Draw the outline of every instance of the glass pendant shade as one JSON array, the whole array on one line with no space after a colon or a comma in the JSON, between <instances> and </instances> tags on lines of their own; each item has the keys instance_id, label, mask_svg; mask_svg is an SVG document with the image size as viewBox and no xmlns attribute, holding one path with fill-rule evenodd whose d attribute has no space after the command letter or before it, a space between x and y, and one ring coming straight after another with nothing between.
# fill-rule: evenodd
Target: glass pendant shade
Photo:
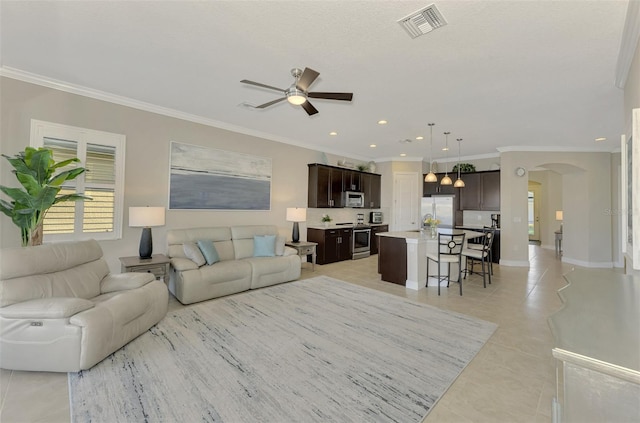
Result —
<instances>
[{"instance_id":1,"label":"glass pendant shade","mask_svg":"<svg viewBox=\"0 0 640 423\"><path fill-rule=\"evenodd\" d=\"M431 171L425 176L424 181L427 182L437 182L437 176Z\"/></svg>"},{"instance_id":2,"label":"glass pendant shade","mask_svg":"<svg viewBox=\"0 0 640 423\"><path fill-rule=\"evenodd\" d=\"M454 186L454 187L459 188L465 187L465 184L463 180L459 178L455 181Z\"/></svg>"},{"instance_id":3,"label":"glass pendant shade","mask_svg":"<svg viewBox=\"0 0 640 423\"><path fill-rule=\"evenodd\" d=\"M441 185L452 185L452 179L446 174L441 181Z\"/></svg>"}]
</instances>

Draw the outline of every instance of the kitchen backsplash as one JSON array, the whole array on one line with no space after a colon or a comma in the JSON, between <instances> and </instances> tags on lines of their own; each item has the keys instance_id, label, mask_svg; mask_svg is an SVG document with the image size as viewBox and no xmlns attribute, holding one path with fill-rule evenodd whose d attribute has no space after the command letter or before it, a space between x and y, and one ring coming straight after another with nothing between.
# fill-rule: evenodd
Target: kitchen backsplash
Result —
<instances>
[{"instance_id":1,"label":"kitchen backsplash","mask_svg":"<svg viewBox=\"0 0 640 423\"><path fill-rule=\"evenodd\" d=\"M384 209L369 209L361 208L363 209L345 208L307 208L307 225L315 225L321 223L323 215L328 214L331 218L331 224L352 222L353 223L357 223L357 214L364 214L364 219L365 223L369 223L369 211L383 211L384 215L384 222L387 223L387 215Z\"/></svg>"},{"instance_id":2,"label":"kitchen backsplash","mask_svg":"<svg viewBox=\"0 0 640 423\"><path fill-rule=\"evenodd\" d=\"M491 215L499 212L492 211L485 211L467 210L463 210L463 225L478 226L492 226Z\"/></svg>"}]
</instances>

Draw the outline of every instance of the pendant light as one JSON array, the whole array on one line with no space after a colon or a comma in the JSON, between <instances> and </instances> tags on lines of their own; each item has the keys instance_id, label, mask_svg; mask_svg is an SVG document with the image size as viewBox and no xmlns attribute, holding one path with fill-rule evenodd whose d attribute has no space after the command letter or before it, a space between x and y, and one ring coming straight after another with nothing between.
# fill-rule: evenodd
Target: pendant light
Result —
<instances>
[{"instance_id":1,"label":"pendant light","mask_svg":"<svg viewBox=\"0 0 640 423\"><path fill-rule=\"evenodd\" d=\"M461 147L460 147L462 139L463 138L459 138L457 139L458 143L458 164L457 168L458 172L458 177L454 184L454 187L459 188L465 187L465 182L461 179L460 175L461 171L460 158L460 151Z\"/></svg>"},{"instance_id":2,"label":"pendant light","mask_svg":"<svg viewBox=\"0 0 640 423\"><path fill-rule=\"evenodd\" d=\"M436 123L427 123L430 128L431 137L430 138L430 154L429 169L429 173L425 176L424 181L427 182L437 182L437 177L433 172L433 159L432 155L433 143L433 127Z\"/></svg>"},{"instance_id":3,"label":"pendant light","mask_svg":"<svg viewBox=\"0 0 640 423\"><path fill-rule=\"evenodd\" d=\"M445 169L445 175L441 181L441 185L452 185L452 181L450 177L449 178L448 173ZM451 132L444 132L446 139L446 145L444 150L446 151L446 159L448 162L448 136Z\"/></svg>"}]
</instances>

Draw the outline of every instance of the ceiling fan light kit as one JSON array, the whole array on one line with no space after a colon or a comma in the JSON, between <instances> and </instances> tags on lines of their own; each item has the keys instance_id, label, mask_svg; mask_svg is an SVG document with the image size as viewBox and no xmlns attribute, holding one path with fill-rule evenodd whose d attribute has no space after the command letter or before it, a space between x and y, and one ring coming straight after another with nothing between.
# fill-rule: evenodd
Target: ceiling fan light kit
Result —
<instances>
[{"instance_id":1,"label":"ceiling fan light kit","mask_svg":"<svg viewBox=\"0 0 640 423\"><path fill-rule=\"evenodd\" d=\"M285 96L280 98L255 107L255 108L262 109L286 100L292 105L301 106L307 113L310 116L318 113L318 111L308 100L308 98L313 98L343 101L351 101L353 97L353 93L326 92L308 92L309 86L316 80L319 75L318 71L308 68L302 70L295 68L291 70L291 75L295 78L295 82L288 88L284 89L244 79L239 82L281 92Z\"/></svg>"}]
</instances>

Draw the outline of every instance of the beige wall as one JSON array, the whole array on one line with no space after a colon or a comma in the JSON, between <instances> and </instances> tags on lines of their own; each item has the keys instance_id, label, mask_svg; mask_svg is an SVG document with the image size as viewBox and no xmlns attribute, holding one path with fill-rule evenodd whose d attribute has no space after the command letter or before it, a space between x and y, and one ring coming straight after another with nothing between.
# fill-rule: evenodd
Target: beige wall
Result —
<instances>
[{"instance_id":1,"label":"beige wall","mask_svg":"<svg viewBox=\"0 0 640 423\"><path fill-rule=\"evenodd\" d=\"M123 236L121 240L100 242L112 272L120 269L118 257L137 255L141 229L128 227L127 207L141 205L168 206L169 154L169 142L175 141L272 158L271 211L191 211L167 210L166 226L153 229L154 253L165 252L166 229L177 228L242 224L272 224L278 226L282 234L290 236L292 224L285 221L286 207L307 207L307 163L324 162L326 157L332 166L343 157L325 156L321 152L250 136L63 92L7 78L0 78L1 101L0 107L2 127L0 153L14 155L29 145L30 120L35 119L126 135L126 156ZM0 247L20 246L19 232L6 215L0 215ZM16 186L17 182L11 173L9 164L3 159L1 164L0 184ZM300 224L301 239L306 239L306 224Z\"/></svg>"},{"instance_id":2,"label":"beige wall","mask_svg":"<svg viewBox=\"0 0 640 423\"><path fill-rule=\"evenodd\" d=\"M530 169L542 167L560 174L562 182L562 209L564 214L563 231L563 261L589 267L612 267L612 258L611 207L612 203L611 188L611 153L578 153L506 152L501 155L501 263L509 265L528 266L527 195L528 177L517 177L514 172L517 167Z\"/></svg>"}]
</instances>

